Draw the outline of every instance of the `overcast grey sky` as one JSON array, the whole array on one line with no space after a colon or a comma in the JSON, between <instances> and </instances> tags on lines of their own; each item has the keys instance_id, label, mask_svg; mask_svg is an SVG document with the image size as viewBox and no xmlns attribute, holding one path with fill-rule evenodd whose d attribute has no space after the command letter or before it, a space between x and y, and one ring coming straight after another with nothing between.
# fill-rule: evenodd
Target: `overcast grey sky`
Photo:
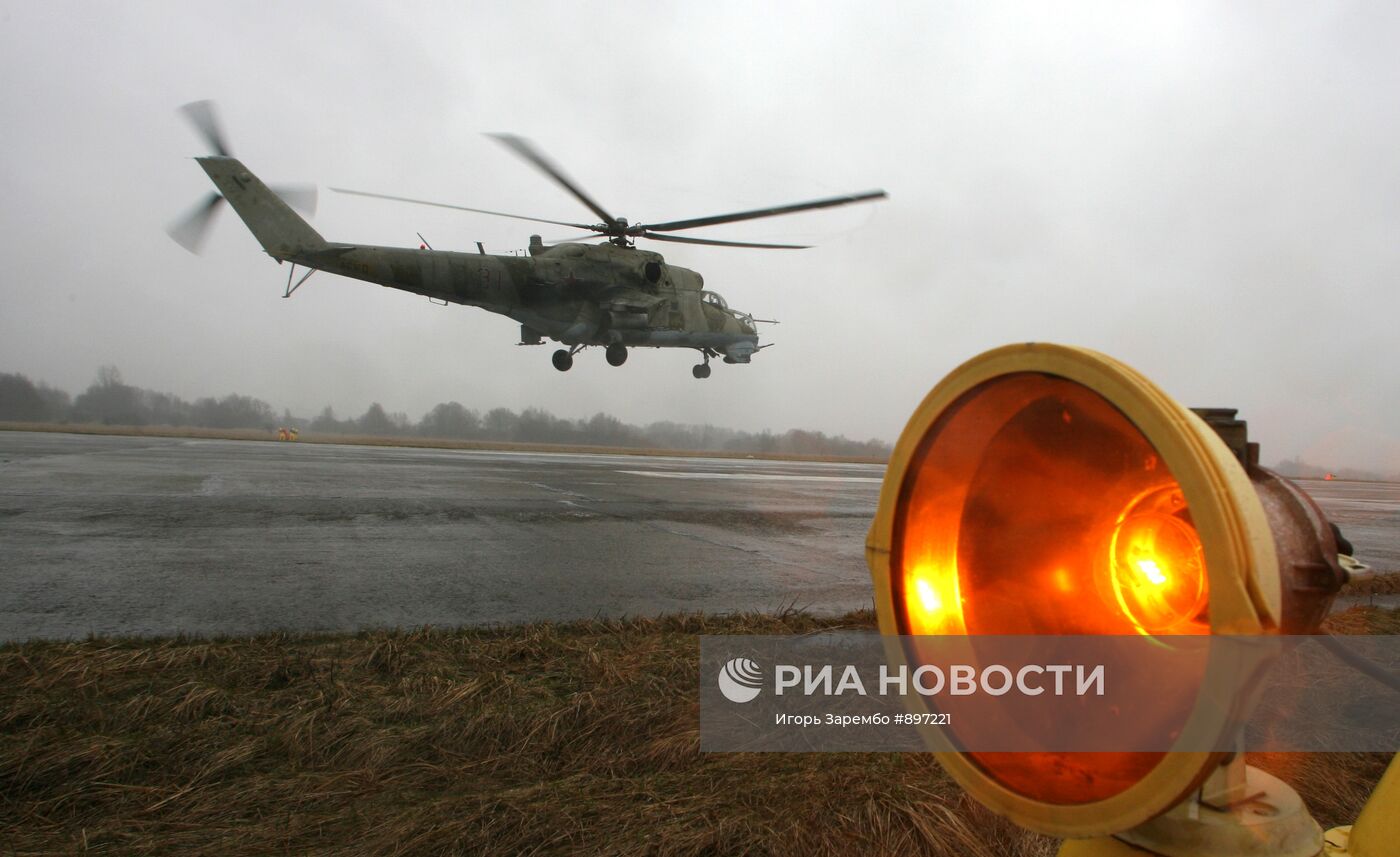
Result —
<instances>
[{"instance_id":1,"label":"overcast grey sky","mask_svg":"<svg viewBox=\"0 0 1400 857\"><path fill-rule=\"evenodd\" d=\"M0 367L79 393L105 362L119 366L128 382L189 397L239 391L310 416L328 403L342 416L359 414L373 401L416 418L437 402L456 399L473 408L542 406L569 418L605 411L637 424L666 419L753 429L802 427L892 441L925 391L962 360L1007 341L1055 341L1097 348L1139 368L1185 404L1239 406L1268 462L1295 455L1320 463L1400 472L1396 273L1400 268L1400 6L1391 3L950 4L678 3L0 3L0 249ZM892 196L881 204L708 229L706 237L815 241L805 252L651 246L747 311L783 322L763 332L777 344L746 366L719 366L707 382L690 378L691 352L642 350L618 370L590 350L564 375L549 367L550 348L517 348L518 326L508 319L322 274L282 301L285 275L227 210L198 258L172 243L163 228L211 188L193 160L205 147L173 111L198 98L216 99L235 154L267 181L315 181L324 191L314 225L331 240L413 246L419 230L438 248L524 248L531 224L325 193L333 184L573 221L588 212L481 132L512 131L532 139L613 212L637 221L689 217L883 186Z\"/></svg>"}]
</instances>

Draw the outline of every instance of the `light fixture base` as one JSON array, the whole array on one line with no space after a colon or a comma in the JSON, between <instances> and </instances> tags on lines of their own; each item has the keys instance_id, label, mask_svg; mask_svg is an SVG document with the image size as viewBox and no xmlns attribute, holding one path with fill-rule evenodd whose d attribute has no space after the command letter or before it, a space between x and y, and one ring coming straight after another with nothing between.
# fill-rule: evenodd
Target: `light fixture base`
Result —
<instances>
[{"instance_id":1,"label":"light fixture base","mask_svg":"<svg viewBox=\"0 0 1400 857\"><path fill-rule=\"evenodd\" d=\"M1322 831L1307 810L1299 795L1281 780L1261 770L1246 766L1238 759L1220 768L1211 779L1239 780L1228 785L1228 791L1241 795L1225 805L1211 806L1201 799L1212 790L1211 782L1167 812L1117 836L1065 842L1059 852L1060 857L1264 857L1316 857L1323 849Z\"/></svg>"}]
</instances>

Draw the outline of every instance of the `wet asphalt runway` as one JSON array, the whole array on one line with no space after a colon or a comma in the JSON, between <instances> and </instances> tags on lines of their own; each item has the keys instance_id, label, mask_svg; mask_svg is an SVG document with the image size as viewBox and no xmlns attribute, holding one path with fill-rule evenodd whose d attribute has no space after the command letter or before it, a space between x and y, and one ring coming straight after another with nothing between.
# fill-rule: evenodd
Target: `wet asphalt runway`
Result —
<instances>
[{"instance_id":1,"label":"wet asphalt runway","mask_svg":"<svg viewBox=\"0 0 1400 857\"><path fill-rule=\"evenodd\" d=\"M883 473L882 466L716 459L517 453L0 432L0 641L88 635L231 634L281 629L340 630L380 626L454 625L703 611L771 610L793 605L826 613L870 605L870 585L862 548ZM1362 559L1386 570L1400 569L1400 485L1303 482L1354 542Z\"/></svg>"},{"instance_id":2,"label":"wet asphalt runway","mask_svg":"<svg viewBox=\"0 0 1400 857\"><path fill-rule=\"evenodd\" d=\"M702 611L773 610L789 605L839 612L871 603L862 546L882 477L881 466L604 455L569 455L0 432L0 640L104 634L244 633L276 629L319 630L388 626L453 625Z\"/></svg>"},{"instance_id":3,"label":"wet asphalt runway","mask_svg":"<svg viewBox=\"0 0 1400 857\"><path fill-rule=\"evenodd\" d=\"M1316 501L1329 518L1337 524L1347 538L1354 544L1358 558L1380 571L1400 572L1400 484L1311 480L1296 480Z\"/></svg>"}]
</instances>

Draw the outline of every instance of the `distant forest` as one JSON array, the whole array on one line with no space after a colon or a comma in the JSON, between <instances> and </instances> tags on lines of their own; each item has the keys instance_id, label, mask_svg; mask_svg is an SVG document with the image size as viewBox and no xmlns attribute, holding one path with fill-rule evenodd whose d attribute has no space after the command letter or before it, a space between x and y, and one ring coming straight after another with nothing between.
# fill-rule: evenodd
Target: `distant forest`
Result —
<instances>
[{"instance_id":1,"label":"distant forest","mask_svg":"<svg viewBox=\"0 0 1400 857\"><path fill-rule=\"evenodd\" d=\"M313 418L298 417L285 410L280 416L266 401L238 394L185 401L177 396L127 385L115 366L103 366L90 386L76 397L20 374L0 374L0 421L21 422L275 430L279 427L296 428L305 435L319 434L493 441L706 451L728 451L794 455L888 457L891 445L879 440L857 441L816 431L794 429L777 434L767 430L752 432L706 425L655 422L643 427L631 425L604 413L580 420L561 419L540 408L528 408L518 413L503 407L481 412L454 401L438 404L415 422L403 413L391 413L375 402L359 417L339 418L329 405Z\"/></svg>"}]
</instances>

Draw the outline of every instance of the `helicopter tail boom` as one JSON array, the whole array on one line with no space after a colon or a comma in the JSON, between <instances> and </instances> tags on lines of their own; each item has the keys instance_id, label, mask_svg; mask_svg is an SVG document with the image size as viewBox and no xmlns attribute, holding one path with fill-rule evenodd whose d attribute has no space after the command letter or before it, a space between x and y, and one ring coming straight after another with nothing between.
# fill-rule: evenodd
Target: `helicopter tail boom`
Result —
<instances>
[{"instance_id":1,"label":"helicopter tail boom","mask_svg":"<svg viewBox=\"0 0 1400 857\"><path fill-rule=\"evenodd\" d=\"M216 155L196 159L268 254L280 262L308 251L326 249L328 243L299 215L239 161L232 157Z\"/></svg>"}]
</instances>

